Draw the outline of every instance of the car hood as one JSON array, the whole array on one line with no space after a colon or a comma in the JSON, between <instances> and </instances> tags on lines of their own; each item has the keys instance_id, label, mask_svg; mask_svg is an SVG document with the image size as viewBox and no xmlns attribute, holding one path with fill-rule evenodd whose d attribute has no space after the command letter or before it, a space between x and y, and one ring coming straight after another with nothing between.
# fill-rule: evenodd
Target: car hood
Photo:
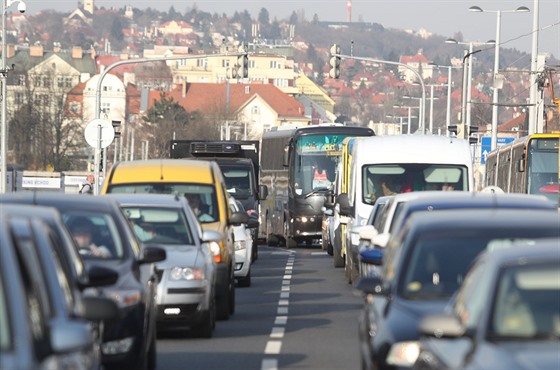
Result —
<instances>
[{"instance_id":1,"label":"car hood","mask_svg":"<svg viewBox=\"0 0 560 370\"><path fill-rule=\"evenodd\" d=\"M419 339L418 325L421 319L426 316L443 312L448 300L433 300L429 301L407 300L397 299L390 304L392 304L390 316L390 325L393 331L394 340L398 341L415 340Z\"/></svg>"},{"instance_id":2,"label":"car hood","mask_svg":"<svg viewBox=\"0 0 560 370\"><path fill-rule=\"evenodd\" d=\"M161 269L174 267L177 266L195 266L202 263L198 261L202 259L201 252L199 248L195 246L179 245L160 245L165 249L166 253L166 259L163 261L157 263L156 266Z\"/></svg>"},{"instance_id":3,"label":"car hood","mask_svg":"<svg viewBox=\"0 0 560 370\"><path fill-rule=\"evenodd\" d=\"M560 361L560 354L558 350L558 341L551 340L549 341L538 341L497 342L487 344L485 351L476 357L484 360L484 367L489 368L496 366L503 368L525 370L533 370L557 368Z\"/></svg>"}]
</instances>

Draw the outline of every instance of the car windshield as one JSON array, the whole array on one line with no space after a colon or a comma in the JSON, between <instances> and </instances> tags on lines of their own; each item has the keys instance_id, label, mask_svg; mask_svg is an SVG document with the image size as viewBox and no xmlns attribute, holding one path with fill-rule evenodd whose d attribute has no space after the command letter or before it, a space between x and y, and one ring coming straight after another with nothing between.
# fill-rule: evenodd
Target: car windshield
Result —
<instances>
[{"instance_id":1,"label":"car windshield","mask_svg":"<svg viewBox=\"0 0 560 370\"><path fill-rule=\"evenodd\" d=\"M73 211L63 213L63 219L70 231L77 245L79 253L85 258L122 258L124 254L123 244L117 227L111 215L101 213Z\"/></svg>"},{"instance_id":2,"label":"car windshield","mask_svg":"<svg viewBox=\"0 0 560 370\"><path fill-rule=\"evenodd\" d=\"M221 167L225 182L228 193L232 194L233 196L238 197L245 198L251 195L252 184L251 181L251 172L247 168L225 167Z\"/></svg>"},{"instance_id":3,"label":"car windshield","mask_svg":"<svg viewBox=\"0 0 560 370\"><path fill-rule=\"evenodd\" d=\"M186 217L180 208L170 208L143 206L122 206L124 213L131 222L133 227L133 231L140 240L146 243L157 243L175 245L194 245L193 237L190 231Z\"/></svg>"},{"instance_id":4,"label":"car windshield","mask_svg":"<svg viewBox=\"0 0 560 370\"><path fill-rule=\"evenodd\" d=\"M489 336L494 340L523 339L549 339L558 340L560 336L560 266L556 263L549 262L537 264L510 266L501 271L499 276L491 320Z\"/></svg>"}]
</instances>

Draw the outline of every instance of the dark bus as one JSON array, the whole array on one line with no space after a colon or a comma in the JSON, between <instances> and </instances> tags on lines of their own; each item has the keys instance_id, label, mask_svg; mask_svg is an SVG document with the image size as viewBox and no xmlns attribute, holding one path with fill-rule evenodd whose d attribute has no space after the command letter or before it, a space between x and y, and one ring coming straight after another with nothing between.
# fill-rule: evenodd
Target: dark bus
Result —
<instances>
[{"instance_id":1,"label":"dark bus","mask_svg":"<svg viewBox=\"0 0 560 370\"><path fill-rule=\"evenodd\" d=\"M322 218L325 195L332 191L332 184L335 179L337 165L341 158L343 141L346 137L365 136L375 136L374 132L371 128L337 125L319 125L300 128L282 128L264 133L261 142L261 157L260 184L269 187L269 197L261 202L260 219L261 238L266 238L268 245L276 245L283 241L287 247L294 247L299 243L311 244L322 238Z\"/></svg>"}]
</instances>

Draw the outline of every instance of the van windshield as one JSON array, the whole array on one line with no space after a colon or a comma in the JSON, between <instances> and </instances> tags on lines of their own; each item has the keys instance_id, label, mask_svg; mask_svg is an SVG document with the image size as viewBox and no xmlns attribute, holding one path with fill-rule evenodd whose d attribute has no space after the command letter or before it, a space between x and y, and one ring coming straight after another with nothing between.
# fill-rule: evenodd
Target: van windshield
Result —
<instances>
[{"instance_id":1,"label":"van windshield","mask_svg":"<svg viewBox=\"0 0 560 370\"><path fill-rule=\"evenodd\" d=\"M374 204L376 199L381 196L387 196L405 192L422 191L447 190L464 191L468 190L468 171L466 167L461 165L419 164L384 164L380 165L371 165L363 167L363 202L367 204Z\"/></svg>"},{"instance_id":2,"label":"van windshield","mask_svg":"<svg viewBox=\"0 0 560 370\"><path fill-rule=\"evenodd\" d=\"M111 186L108 190L109 193L125 193L129 194L144 193L167 194L178 194L181 196L186 196L189 200L191 207L201 223L207 223L219 220L219 212L215 190L214 186L208 185L181 183L152 183L142 184L137 183L133 184L120 184Z\"/></svg>"}]
</instances>

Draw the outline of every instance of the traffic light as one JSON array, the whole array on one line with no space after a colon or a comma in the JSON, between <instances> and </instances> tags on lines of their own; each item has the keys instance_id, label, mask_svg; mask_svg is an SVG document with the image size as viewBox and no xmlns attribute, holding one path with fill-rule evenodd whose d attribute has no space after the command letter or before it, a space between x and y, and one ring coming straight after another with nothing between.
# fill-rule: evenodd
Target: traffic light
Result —
<instances>
[{"instance_id":1,"label":"traffic light","mask_svg":"<svg viewBox=\"0 0 560 370\"><path fill-rule=\"evenodd\" d=\"M479 127L477 126L468 126L468 136L472 136L470 135L477 133L479 129Z\"/></svg>"},{"instance_id":2,"label":"traffic light","mask_svg":"<svg viewBox=\"0 0 560 370\"><path fill-rule=\"evenodd\" d=\"M330 49L330 55L331 55L329 63L331 67L329 72L329 76L332 78L338 79L340 76L340 66L341 60L340 56L337 55L340 54L341 50L340 46L337 44L333 44Z\"/></svg>"},{"instance_id":3,"label":"traffic light","mask_svg":"<svg viewBox=\"0 0 560 370\"><path fill-rule=\"evenodd\" d=\"M448 131L451 133L455 133L457 138L465 139L466 138L464 130L465 126L465 124L462 124L460 123L456 125L452 125L448 126Z\"/></svg>"},{"instance_id":4,"label":"traffic light","mask_svg":"<svg viewBox=\"0 0 560 370\"><path fill-rule=\"evenodd\" d=\"M236 77L239 78L247 78L248 76L248 54L244 44L242 44L241 46L240 44L238 51L243 54L238 56L237 60L236 71Z\"/></svg>"}]
</instances>

